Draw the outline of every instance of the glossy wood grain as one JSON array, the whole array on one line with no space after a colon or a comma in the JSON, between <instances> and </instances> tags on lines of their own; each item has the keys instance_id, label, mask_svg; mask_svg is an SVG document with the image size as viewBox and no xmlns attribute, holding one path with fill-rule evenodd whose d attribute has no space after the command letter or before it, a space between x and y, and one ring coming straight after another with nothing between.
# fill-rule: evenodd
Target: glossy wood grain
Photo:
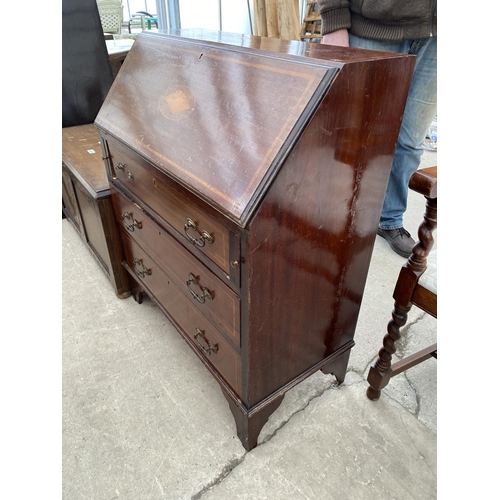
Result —
<instances>
[{"instance_id":1,"label":"glossy wood grain","mask_svg":"<svg viewBox=\"0 0 500 500\"><path fill-rule=\"evenodd\" d=\"M146 201L148 207L155 211L162 219L170 224L194 248L205 254L228 275L230 271L230 230L219 219L212 217L198 206L183 197L167 183L163 173L155 169L136 156L119 148L113 143L108 143L109 157L113 176L125 186L136 198ZM204 231L211 237L210 243L203 239ZM187 226L190 219L195 226Z\"/></svg>"},{"instance_id":2,"label":"glossy wood grain","mask_svg":"<svg viewBox=\"0 0 500 500\"><path fill-rule=\"evenodd\" d=\"M149 254L163 271L172 278L178 287L186 296L197 310L202 314L233 343L234 347L238 349L240 345L240 302L239 297L197 259L176 242L165 230L151 219L146 212L117 191L112 190L112 198L119 224L142 246L148 248ZM190 276L196 278L196 283L188 283Z\"/></svg>"},{"instance_id":3,"label":"glossy wood grain","mask_svg":"<svg viewBox=\"0 0 500 500\"><path fill-rule=\"evenodd\" d=\"M414 173L410 179L409 186L410 189L423 195L430 198L437 198L437 166L434 166L421 169Z\"/></svg>"},{"instance_id":4,"label":"glossy wood grain","mask_svg":"<svg viewBox=\"0 0 500 500\"><path fill-rule=\"evenodd\" d=\"M134 273L134 279L140 282L158 301L182 331L190 343L205 360L216 369L229 385L237 394L241 394L241 363L239 355L224 338L198 310L177 286L172 278L164 273L149 256L129 235L122 231L126 258L128 269ZM217 351L208 353L211 344ZM204 337L195 337L199 331L203 332Z\"/></svg>"},{"instance_id":5,"label":"glossy wood grain","mask_svg":"<svg viewBox=\"0 0 500 500\"><path fill-rule=\"evenodd\" d=\"M248 314L249 406L253 405L319 361L328 357L353 339L391 164L408 85L401 87L401 80L409 81L414 61L391 60L354 66L345 66L297 145L289 156L250 225L249 236L243 253L248 265L243 267L251 305Z\"/></svg>"},{"instance_id":6,"label":"glossy wood grain","mask_svg":"<svg viewBox=\"0 0 500 500\"><path fill-rule=\"evenodd\" d=\"M297 56L315 59L324 63L334 66L339 64L352 63L395 58L400 58L401 54L351 48L315 43L305 43L300 41L249 35L197 28L191 29L161 30L155 35L159 36L191 39L199 42L231 45L237 47L268 51L275 55L279 54L281 58L297 61Z\"/></svg>"},{"instance_id":7,"label":"glossy wood grain","mask_svg":"<svg viewBox=\"0 0 500 500\"><path fill-rule=\"evenodd\" d=\"M230 50L178 40L170 40L142 33L136 40L112 88L95 122L126 143L140 154L196 192L205 200L242 226L246 224L262 191L273 176L290 144L312 111L314 103L321 98L334 76L334 68L318 64L280 60L263 53L250 53Z\"/></svg>"},{"instance_id":8,"label":"glossy wood grain","mask_svg":"<svg viewBox=\"0 0 500 500\"><path fill-rule=\"evenodd\" d=\"M341 384L345 376L387 183L415 58L411 56L322 46L311 44L211 32L182 30L182 38L170 32L139 35L96 121L107 149L108 174L114 186L132 199L180 244L180 254L173 258L180 269L192 256L207 265L240 299L240 348L237 352L225 339L224 325L211 320L207 323L238 357L236 372L230 368L219 381L233 413L241 442L248 450L255 446L261 428L280 403L284 393L319 370L334 374ZM187 245L182 233L185 216L181 201L204 217L200 225L213 228L214 242L223 239L223 260L230 265L227 281L211 267L221 249L211 256ZM127 248L141 247L141 259L153 266L170 247L151 235L144 239L129 231ZM148 277L137 279L169 317L178 318L177 304L170 306L167 292L175 278L165 275L150 289ZM193 325L181 325L175 320L186 339L191 336ZM117 162L131 159L130 174ZM186 303L193 307L183 292L178 293ZM193 308L205 322L209 318ZM220 227L227 239L215 232Z\"/></svg>"},{"instance_id":9,"label":"glossy wood grain","mask_svg":"<svg viewBox=\"0 0 500 500\"><path fill-rule=\"evenodd\" d=\"M417 284L414 292L413 299L413 303L418 305L418 307L427 313L434 317L437 317L437 296L435 293L419 284Z\"/></svg>"}]
</instances>

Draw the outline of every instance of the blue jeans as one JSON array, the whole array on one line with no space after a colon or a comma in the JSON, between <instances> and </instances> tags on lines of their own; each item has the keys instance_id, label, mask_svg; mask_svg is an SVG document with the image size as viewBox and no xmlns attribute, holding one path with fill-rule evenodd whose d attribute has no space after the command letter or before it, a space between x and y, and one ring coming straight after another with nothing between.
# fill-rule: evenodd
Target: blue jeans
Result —
<instances>
[{"instance_id":1,"label":"blue jeans","mask_svg":"<svg viewBox=\"0 0 500 500\"><path fill-rule=\"evenodd\" d=\"M403 215L407 208L408 192L408 185L411 175L418 169L423 151L421 147L425 139L429 127L437 112L437 37L419 40L395 41L381 41L362 38L349 34L349 43L351 47L416 55L416 63L397 143L390 176L379 225L383 229L389 230L403 227Z\"/></svg>"}]
</instances>

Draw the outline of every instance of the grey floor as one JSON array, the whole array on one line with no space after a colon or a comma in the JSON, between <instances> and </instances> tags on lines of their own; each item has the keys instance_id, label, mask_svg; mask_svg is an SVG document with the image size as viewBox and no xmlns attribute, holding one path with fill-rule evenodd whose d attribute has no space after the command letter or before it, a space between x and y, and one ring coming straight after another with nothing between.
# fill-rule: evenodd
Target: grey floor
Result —
<instances>
[{"instance_id":1,"label":"grey floor","mask_svg":"<svg viewBox=\"0 0 500 500\"><path fill-rule=\"evenodd\" d=\"M120 300L71 225L63 219L62 227L63 435L62 462L63 496L64 500L229 499L371 499L437 499L437 363L433 358L393 379L377 403L365 397L367 371L377 355L393 305L392 290L404 259L392 252L385 241L377 237L345 383L336 388L333 377L317 373L287 393L284 400L261 432L258 447L248 453L240 444L230 409L218 386L163 315L148 299L141 306L131 298ZM437 322L416 309L410 315L398 356L410 353L437 340ZM404 221L408 230L415 236L425 207L423 197L410 192L409 208ZM425 152L421 166L437 164L437 152Z\"/></svg>"}]
</instances>

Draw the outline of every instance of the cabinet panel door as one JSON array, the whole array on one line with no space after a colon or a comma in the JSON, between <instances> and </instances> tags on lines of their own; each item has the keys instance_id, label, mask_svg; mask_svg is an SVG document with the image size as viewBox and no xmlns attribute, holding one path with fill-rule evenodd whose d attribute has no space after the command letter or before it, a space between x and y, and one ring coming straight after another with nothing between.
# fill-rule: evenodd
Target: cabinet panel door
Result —
<instances>
[{"instance_id":1,"label":"cabinet panel door","mask_svg":"<svg viewBox=\"0 0 500 500\"><path fill-rule=\"evenodd\" d=\"M73 183L71 177L63 165L62 174L62 197L66 215L70 217L72 221L82 235L84 235L82 223L79 211L78 203L76 197Z\"/></svg>"},{"instance_id":2,"label":"cabinet panel door","mask_svg":"<svg viewBox=\"0 0 500 500\"><path fill-rule=\"evenodd\" d=\"M99 208L98 201L92 198L91 196L81 185L77 183L76 188L76 192L80 208L86 235L86 240L89 246L93 249L94 253L98 258L108 274L111 272L111 266L106 239L103 228Z\"/></svg>"}]
</instances>

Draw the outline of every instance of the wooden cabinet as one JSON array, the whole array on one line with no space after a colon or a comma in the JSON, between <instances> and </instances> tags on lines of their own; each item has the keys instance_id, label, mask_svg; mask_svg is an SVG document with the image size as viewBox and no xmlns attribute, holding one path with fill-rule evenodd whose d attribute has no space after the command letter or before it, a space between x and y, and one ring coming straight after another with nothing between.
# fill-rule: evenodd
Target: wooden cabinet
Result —
<instances>
[{"instance_id":1,"label":"wooden cabinet","mask_svg":"<svg viewBox=\"0 0 500 500\"><path fill-rule=\"evenodd\" d=\"M99 135L93 124L62 128L62 190L63 212L67 218L73 225L112 284L118 297L125 298L131 295L130 281L127 273L122 265L123 255L118 226L114 215L106 169L103 161Z\"/></svg>"},{"instance_id":2,"label":"wooden cabinet","mask_svg":"<svg viewBox=\"0 0 500 500\"><path fill-rule=\"evenodd\" d=\"M95 122L99 129L111 187L111 195L126 254L124 265L134 282L133 294L138 301L144 291L161 308L222 388L235 419L239 436L246 449L255 447L260 430L290 388L318 370L334 374L340 382L344 380L392 159L414 63L414 57L199 30L139 34Z\"/></svg>"}]
</instances>

